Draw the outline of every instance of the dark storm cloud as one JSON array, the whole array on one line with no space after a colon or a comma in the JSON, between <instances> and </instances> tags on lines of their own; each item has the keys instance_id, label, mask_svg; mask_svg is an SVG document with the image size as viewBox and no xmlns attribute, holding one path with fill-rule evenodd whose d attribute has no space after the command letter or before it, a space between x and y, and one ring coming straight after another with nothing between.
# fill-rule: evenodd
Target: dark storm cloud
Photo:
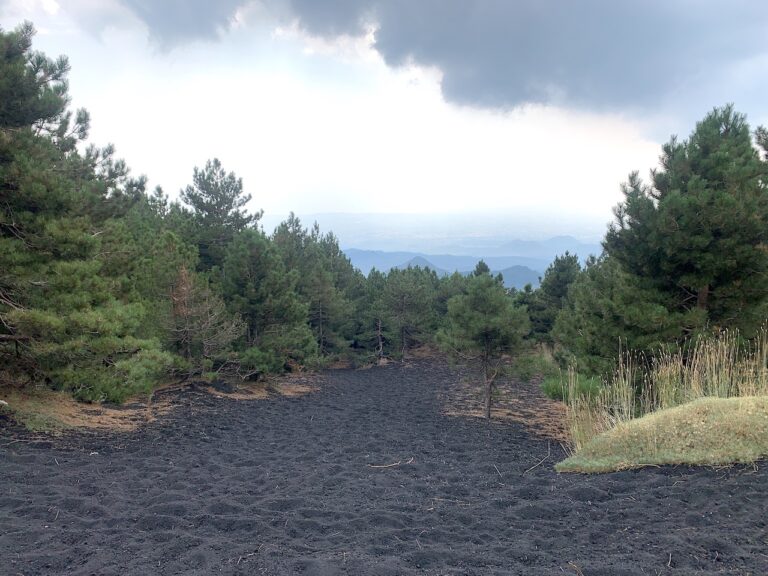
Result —
<instances>
[{"instance_id":1,"label":"dark storm cloud","mask_svg":"<svg viewBox=\"0 0 768 576\"><path fill-rule=\"evenodd\" d=\"M670 92L708 75L715 75L734 62L764 50L768 29L768 3L760 1L719 2L703 0L399 0L356 2L354 14L349 0L318 3L314 0L293 0L293 5L307 31L324 34L330 30L329 21L349 33L368 19L377 21L376 47L390 65L400 65L410 60L442 69L444 95L450 100L466 104L502 107L524 103L558 101L590 107L648 106L660 101Z\"/></svg>"},{"instance_id":2,"label":"dark storm cloud","mask_svg":"<svg viewBox=\"0 0 768 576\"><path fill-rule=\"evenodd\" d=\"M723 1L709 0L265 0L269 4L289 4L293 15L309 33L328 37L365 30L365 25L376 24L376 47L389 65L396 66L412 61L438 67L443 73L443 92L448 100L471 105L505 107L528 102L554 102L590 108L650 107L689 85L716 80L730 66L764 50L768 29L768 2L740 0ZM213 36L241 2L123 0L160 36L170 43L198 36Z\"/></svg>"},{"instance_id":3,"label":"dark storm cloud","mask_svg":"<svg viewBox=\"0 0 768 576\"><path fill-rule=\"evenodd\" d=\"M168 47L199 38L208 39L215 38L220 31L226 29L236 9L245 2L241 0L121 0L122 4L128 8L137 16L146 23L154 39L164 46Z\"/></svg>"}]
</instances>

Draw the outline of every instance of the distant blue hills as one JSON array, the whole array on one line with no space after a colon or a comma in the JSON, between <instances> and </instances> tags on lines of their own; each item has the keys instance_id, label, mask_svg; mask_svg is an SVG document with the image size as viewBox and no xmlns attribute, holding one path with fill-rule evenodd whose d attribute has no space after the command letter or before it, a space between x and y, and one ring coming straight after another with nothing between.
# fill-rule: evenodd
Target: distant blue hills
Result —
<instances>
[{"instance_id":1,"label":"distant blue hills","mask_svg":"<svg viewBox=\"0 0 768 576\"><path fill-rule=\"evenodd\" d=\"M440 276L452 274L457 271L464 274L472 272L480 258L484 260L494 274L502 273L506 287L522 288L527 284L538 286L540 277L555 257L568 251L579 256L583 262L590 254L598 255L601 251L600 245L582 243L572 237L560 236L542 241L528 241L516 240L505 244L497 248L483 250L484 254L479 256L450 254L427 254L418 252L367 250L351 248L343 250L354 265L367 275L373 268L386 272L393 268L421 267L433 270Z\"/></svg>"}]
</instances>

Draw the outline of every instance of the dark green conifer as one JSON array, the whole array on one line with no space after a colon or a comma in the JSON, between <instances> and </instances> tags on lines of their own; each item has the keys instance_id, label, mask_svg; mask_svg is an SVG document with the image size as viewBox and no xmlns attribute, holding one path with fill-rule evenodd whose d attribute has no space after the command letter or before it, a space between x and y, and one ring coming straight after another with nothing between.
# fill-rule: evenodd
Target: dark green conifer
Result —
<instances>
[{"instance_id":1,"label":"dark green conifer","mask_svg":"<svg viewBox=\"0 0 768 576\"><path fill-rule=\"evenodd\" d=\"M486 418L490 419L491 415L493 389L497 378L503 371L504 356L513 354L521 347L523 336L529 331L529 319L525 309L516 306L502 285L489 274L474 275L469 281L467 293L454 296L448 303L448 313L445 327L438 333L440 345L457 360L477 365L483 380L484 412Z\"/></svg>"}]
</instances>

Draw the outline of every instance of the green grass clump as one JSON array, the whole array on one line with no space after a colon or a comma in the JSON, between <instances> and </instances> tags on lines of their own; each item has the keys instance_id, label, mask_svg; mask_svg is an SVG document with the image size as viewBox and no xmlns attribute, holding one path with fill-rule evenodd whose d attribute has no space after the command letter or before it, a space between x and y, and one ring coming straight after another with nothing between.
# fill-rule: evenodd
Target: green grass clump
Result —
<instances>
[{"instance_id":1,"label":"green grass clump","mask_svg":"<svg viewBox=\"0 0 768 576\"><path fill-rule=\"evenodd\" d=\"M618 423L615 427L591 439L576 454L555 466L559 472L584 472L589 473L606 472L652 465L681 464L714 466L735 463L749 463L768 456L768 397L700 398L677 407L659 410L643 417Z\"/></svg>"},{"instance_id":2,"label":"green grass clump","mask_svg":"<svg viewBox=\"0 0 768 576\"><path fill-rule=\"evenodd\" d=\"M568 403L573 393L579 397L591 399L598 396L603 386L602 380L598 377L594 377L576 374L574 382L571 386L565 374L560 374L553 376L549 376L544 379L541 384L541 388L545 395L552 399Z\"/></svg>"},{"instance_id":3,"label":"green grass clump","mask_svg":"<svg viewBox=\"0 0 768 576\"><path fill-rule=\"evenodd\" d=\"M529 382L536 377L549 378L555 377L559 374L560 370L551 353L546 349L541 347L523 354L516 358L510 369L510 375L524 382Z\"/></svg>"}]
</instances>

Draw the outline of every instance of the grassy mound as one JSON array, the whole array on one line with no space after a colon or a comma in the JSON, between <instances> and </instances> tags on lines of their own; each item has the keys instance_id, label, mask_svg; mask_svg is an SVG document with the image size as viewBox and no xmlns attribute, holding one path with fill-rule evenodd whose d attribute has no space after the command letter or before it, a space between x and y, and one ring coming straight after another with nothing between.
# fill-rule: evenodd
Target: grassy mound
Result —
<instances>
[{"instance_id":1,"label":"grassy mound","mask_svg":"<svg viewBox=\"0 0 768 576\"><path fill-rule=\"evenodd\" d=\"M642 417L624 422L590 440L576 454L557 465L556 469L561 472L606 472L652 465L677 464L704 465L722 465L753 462L768 455L768 397L701 398L676 407L657 411Z\"/></svg>"}]
</instances>

